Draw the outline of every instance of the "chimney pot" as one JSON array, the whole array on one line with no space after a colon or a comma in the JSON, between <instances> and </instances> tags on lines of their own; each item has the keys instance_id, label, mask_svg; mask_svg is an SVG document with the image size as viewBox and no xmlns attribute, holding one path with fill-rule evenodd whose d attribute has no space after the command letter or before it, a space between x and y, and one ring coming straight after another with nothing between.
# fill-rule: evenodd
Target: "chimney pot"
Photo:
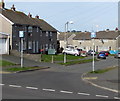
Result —
<instances>
[{"instance_id":1,"label":"chimney pot","mask_svg":"<svg viewBox=\"0 0 120 101\"><path fill-rule=\"evenodd\" d=\"M11 8L14 12L16 9L14 5L14 3Z\"/></svg>"},{"instance_id":2,"label":"chimney pot","mask_svg":"<svg viewBox=\"0 0 120 101\"><path fill-rule=\"evenodd\" d=\"M32 18L32 16L29 12L28 17L31 18Z\"/></svg>"},{"instance_id":3,"label":"chimney pot","mask_svg":"<svg viewBox=\"0 0 120 101\"><path fill-rule=\"evenodd\" d=\"M39 17L40 16L36 15L35 18L39 19Z\"/></svg>"},{"instance_id":4,"label":"chimney pot","mask_svg":"<svg viewBox=\"0 0 120 101\"><path fill-rule=\"evenodd\" d=\"M0 3L0 8L3 9L5 8L5 5L4 0L2 0Z\"/></svg>"}]
</instances>

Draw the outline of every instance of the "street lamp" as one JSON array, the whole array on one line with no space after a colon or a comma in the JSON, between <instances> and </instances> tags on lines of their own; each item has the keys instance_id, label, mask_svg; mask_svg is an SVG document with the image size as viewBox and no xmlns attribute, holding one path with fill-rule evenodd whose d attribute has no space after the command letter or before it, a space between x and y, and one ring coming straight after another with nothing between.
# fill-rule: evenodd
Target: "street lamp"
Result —
<instances>
[{"instance_id":1,"label":"street lamp","mask_svg":"<svg viewBox=\"0 0 120 101\"><path fill-rule=\"evenodd\" d=\"M64 43L64 50L66 49L67 45L67 36L68 28L68 24L73 24L73 21L67 21L65 24L65 30ZM64 52L64 63L66 63L66 53Z\"/></svg>"}]
</instances>

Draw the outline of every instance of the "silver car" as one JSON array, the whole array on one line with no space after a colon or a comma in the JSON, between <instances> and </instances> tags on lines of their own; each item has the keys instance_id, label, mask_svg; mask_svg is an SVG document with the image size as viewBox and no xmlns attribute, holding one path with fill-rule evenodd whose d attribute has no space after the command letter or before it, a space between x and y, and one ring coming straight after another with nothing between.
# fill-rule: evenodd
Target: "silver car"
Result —
<instances>
[{"instance_id":1,"label":"silver car","mask_svg":"<svg viewBox=\"0 0 120 101\"><path fill-rule=\"evenodd\" d=\"M114 58L120 58L120 52L118 52L118 53L114 55Z\"/></svg>"}]
</instances>

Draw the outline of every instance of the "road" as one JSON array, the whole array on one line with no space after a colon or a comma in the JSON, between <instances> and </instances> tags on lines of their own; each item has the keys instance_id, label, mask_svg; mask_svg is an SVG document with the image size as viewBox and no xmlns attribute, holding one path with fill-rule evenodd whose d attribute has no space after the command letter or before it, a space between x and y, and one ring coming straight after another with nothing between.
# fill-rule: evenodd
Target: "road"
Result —
<instances>
[{"instance_id":1,"label":"road","mask_svg":"<svg viewBox=\"0 0 120 101\"><path fill-rule=\"evenodd\" d=\"M48 69L36 71L19 73L7 74L3 74L2 77L2 82L0 85L3 89L3 99L114 99L119 95L116 93L112 92L95 87L89 84L84 82L81 78L81 75L84 73L92 70L92 63L86 63L84 64L80 64L69 66L61 66L53 65L52 63L52 67ZM95 63L95 69L103 68L113 66L118 65L118 61L112 57L110 57L105 60L102 60Z\"/></svg>"}]
</instances>

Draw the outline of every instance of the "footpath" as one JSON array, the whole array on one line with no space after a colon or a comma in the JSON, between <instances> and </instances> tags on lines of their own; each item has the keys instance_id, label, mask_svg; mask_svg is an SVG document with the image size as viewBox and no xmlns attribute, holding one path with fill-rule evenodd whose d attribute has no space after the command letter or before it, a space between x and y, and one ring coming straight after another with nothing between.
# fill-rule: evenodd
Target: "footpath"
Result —
<instances>
[{"instance_id":1,"label":"footpath","mask_svg":"<svg viewBox=\"0 0 120 101\"><path fill-rule=\"evenodd\" d=\"M120 90L119 87L120 83L120 79L118 75L119 74L118 70L119 72L119 67L117 68L116 66L116 68L104 73L99 74L87 73L88 74L84 73L82 77L82 78L85 82L89 83L94 86L96 87L100 87L99 88L107 90L120 94Z\"/></svg>"}]
</instances>

